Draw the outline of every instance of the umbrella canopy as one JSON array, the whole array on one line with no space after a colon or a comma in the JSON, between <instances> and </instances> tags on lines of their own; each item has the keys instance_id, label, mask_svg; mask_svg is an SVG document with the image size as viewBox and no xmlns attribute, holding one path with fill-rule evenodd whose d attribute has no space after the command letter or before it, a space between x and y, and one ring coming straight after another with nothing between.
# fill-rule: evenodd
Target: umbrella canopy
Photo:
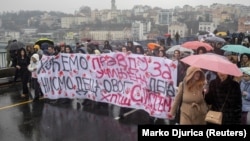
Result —
<instances>
[{"instance_id":1,"label":"umbrella canopy","mask_svg":"<svg viewBox=\"0 0 250 141\"><path fill-rule=\"evenodd\" d=\"M54 45L54 41L50 40L52 39L45 38L41 38L39 39L34 43L37 44L40 46L42 45L40 44L47 43L53 45Z\"/></svg>"},{"instance_id":2,"label":"umbrella canopy","mask_svg":"<svg viewBox=\"0 0 250 141\"><path fill-rule=\"evenodd\" d=\"M180 60L183 62L191 66L197 67L212 71L219 72L221 73L230 75L235 76L242 76L242 73L238 67L227 59L226 57L212 53L207 53L203 54L195 55L188 56Z\"/></svg>"},{"instance_id":3,"label":"umbrella canopy","mask_svg":"<svg viewBox=\"0 0 250 141\"><path fill-rule=\"evenodd\" d=\"M13 41L15 42L12 42L8 45L7 45L6 49L11 51L12 50L18 50L25 47L25 44L23 42L17 41Z\"/></svg>"},{"instance_id":4,"label":"umbrella canopy","mask_svg":"<svg viewBox=\"0 0 250 141\"><path fill-rule=\"evenodd\" d=\"M180 46L182 46L189 49L194 49L195 50L202 46L205 47L206 50L209 51L213 50L213 47L207 43L202 42L198 41L189 41L184 43Z\"/></svg>"},{"instance_id":5,"label":"umbrella canopy","mask_svg":"<svg viewBox=\"0 0 250 141\"><path fill-rule=\"evenodd\" d=\"M225 39L215 36L211 36L213 37L207 37L205 40L205 41L210 42L221 43L225 43L226 42Z\"/></svg>"},{"instance_id":6,"label":"umbrella canopy","mask_svg":"<svg viewBox=\"0 0 250 141\"><path fill-rule=\"evenodd\" d=\"M243 67L239 69L244 73L248 75L250 75L250 67Z\"/></svg>"},{"instance_id":7,"label":"umbrella canopy","mask_svg":"<svg viewBox=\"0 0 250 141\"><path fill-rule=\"evenodd\" d=\"M191 54L192 54L195 52L191 49L185 48L180 45L176 45L171 47L166 51L166 54L174 54L175 49L176 50L179 50L181 52L187 52Z\"/></svg>"},{"instance_id":8,"label":"umbrella canopy","mask_svg":"<svg viewBox=\"0 0 250 141\"><path fill-rule=\"evenodd\" d=\"M250 49L244 46L240 45L230 44L232 45L226 45L221 48L222 50L232 52L241 54L246 53L250 54Z\"/></svg>"},{"instance_id":9,"label":"umbrella canopy","mask_svg":"<svg viewBox=\"0 0 250 141\"><path fill-rule=\"evenodd\" d=\"M218 32L217 31L216 36L227 36L227 32Z\"/></svg>"},{"instance_id":10,"label":"umbrella canopy","mask_svg":"<svg viewBox=\"0 0 250 141\"><path fill-rule=\"evenodd\" d=\"M156 43L149 43L147 44L148 48L148 49L153 50L159 47L160 47L160 45Z\"/></svg>"}]
</instances>

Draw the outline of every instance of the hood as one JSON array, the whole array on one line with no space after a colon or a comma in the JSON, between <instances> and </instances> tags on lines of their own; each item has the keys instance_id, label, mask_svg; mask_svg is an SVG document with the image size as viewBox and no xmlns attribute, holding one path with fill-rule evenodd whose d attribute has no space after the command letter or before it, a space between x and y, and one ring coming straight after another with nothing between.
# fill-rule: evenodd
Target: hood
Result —
<instances>
[{"instance_id":1,"label":"hood","mask_svg":"<svg viewBox=\"0 0 250 141\"><path fill-rule=\"evenodd\" d=\"M186 82L190 80L195 73L195 72L199 71L204 75L201 75L201 80L205 80L204 72L199 68L198 68L191 66L187 69L185 79Z\"/></svg>"},{"instance_id":2,"label":"hood","mask_svg":"<svg viewBox=\"0 0 250 141\"><path fill-rule=\"evenodd\" d=\"M38 49L39 51L40 47L39 45L36 45L35 44L34 49Z\"/></svg>"},{"instance_id":3,"label":"hood","mask_svg":"<svg viewBox=\"0 0 250 141\"><path fill-rule=\"evenodd\" d=\"M31 56L36 59L38 62L40 60L39 55L36 53Z\"/></svg>"}]
</instances>

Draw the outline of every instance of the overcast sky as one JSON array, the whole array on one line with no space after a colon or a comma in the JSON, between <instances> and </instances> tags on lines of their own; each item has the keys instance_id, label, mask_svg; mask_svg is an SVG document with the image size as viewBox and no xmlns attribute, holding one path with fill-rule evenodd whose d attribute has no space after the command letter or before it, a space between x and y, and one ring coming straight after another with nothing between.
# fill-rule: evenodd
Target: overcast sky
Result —
<instances>
[{"instance_id":1,"label":"overcast sky","mask_svg":"<svg viewBox=\"0 0 250 141\"><path fill-rule=\"evenodd\" d=\"M87 6L91 7L92 11L94 9L110 9L111 5L111 0L0 0L1 1L2 1L0 5L0 12L7 11L12 11L16 12L22 10L31 10L52 11L59 11L67 13L74 13L74 11L79 9L82 6ZM248 6L250 6L250 0L116 0L116 3L117 9L131 9L135 5L148 5L153 7L157 6L158 7L170 9L168 8L175 8L173 7L178 6L182 7L182 6L187 4L192 6L203 5L208 5L208 6L214 3L229 4L242 4Z\"/></svg>"}]
</instances>

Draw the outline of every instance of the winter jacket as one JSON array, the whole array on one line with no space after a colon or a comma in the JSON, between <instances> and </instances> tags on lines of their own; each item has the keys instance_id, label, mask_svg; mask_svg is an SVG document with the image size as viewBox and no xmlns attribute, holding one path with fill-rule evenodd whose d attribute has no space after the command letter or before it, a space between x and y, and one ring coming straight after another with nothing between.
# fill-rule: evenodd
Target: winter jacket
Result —
<instances>
[{"instance_id":1,"label":"winter jacket","mask_svg":"<svg viewBox=\"0 0 250 141\"><path fill-rule=\"evenodd\" d=\"M170 111L171 115L175 115L177 111L178 106L181 105L180 110L181 111L180 118L180 124L202 125L206 124L205 120L205 116L208 110L207 105L204 99L203 92L203 87L199 85L201 85L205 84L205 76L201 69L193 67L189 67L187 70L186 76L184 78L183 82L181 82L179 86L177 95L176 96L173 104ZM188 82L192 79L196 71L200 72L200 79L192 84L188 84ZM194 86L191 90L190 87L191 85L195 85Z\"/></svg>"},{"instance_id":2,"label":"winter jacket","mask_svg":"<svg viewBox=\"0 0 250 141\"><path fill-rule=\"evenodd\" d=\"M30 62L30 58L27 56L23 57L25 58L17 57L16 65L20 66L21 67L19 71L20 71L20 75L23 76L28 76L29 75L28 66Z\"/></svg>"},{"instance_id":3,"label":"winter jacket","mask_svg":"<svg viewBox=\"0 0 250 141\"><path fill-rule=\"evenodd\" d=\"M31 73L32 71L32 78L37 78L37 72L36 71L38 63L40 59L38 54L36 53L37 54L33 54L31 58L30 63L28 67L28 69ZM35 58L36 60L36 62L33 61L32 58Z\"/></svg>"},{"instance_id":4,"label":"winter jacket","mask_svg":"<svg viewBox=\"0 0 250 141\"><path fill-rule=\"evenodd\" d=\"M246 96L242 96L242 111L246 112L250 112L250 81L248 81L242 80L240 83L241 92L246 91L247 93L247 95Z\"/></svg>"},{"instance_id":5,"label":"winter jacket","mask_svg":"<svg viewBox=\"0 0 250 141\"><path fill-rule=\"evenodd\" d=\"M209 85L209 90L205 97L207 104L211 105L211 110L217 111L221 111L222 110L223 115L222 124L240 124L241 122L242 100L240 87L239 83L233 80L232 77L228 76L225 80L221 82L221 81L218 77L214 80L211 81ZM227 94L228 96L227 100L226 101Z\"/></svg>"}]
</instances>

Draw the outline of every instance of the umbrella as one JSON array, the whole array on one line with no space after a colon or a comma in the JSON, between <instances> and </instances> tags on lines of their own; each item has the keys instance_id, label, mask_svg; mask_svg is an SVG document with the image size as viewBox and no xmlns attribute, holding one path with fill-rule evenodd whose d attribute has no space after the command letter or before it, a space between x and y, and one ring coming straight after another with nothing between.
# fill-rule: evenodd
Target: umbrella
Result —
<instances>
[{"instance_id":1,"label":"umbrella","mask_svg":"<svg viewBox=\"0 0 250 141\"><path fill-rule=\"evenodd\" d=\"M6 49L11 51L12 50L18 50L25 47L25 44L23 42L17 41L13 41L15 42L12 42L8 45L7 45Z\"/></svg>"},{"instance_id":2,"label":"umbrella","mask_svg":"<svg viewBox=\"0 0 250 141\"><path fill-rule=\"evenodd\" d=\"M217 35L215 36L227 36L227 32L219 32L215 34Z\"/></svg>"},{"instance_id":3,"label":"umbrella","mask_svg":"<svg viewBox=\"0 0 250 141\"><path fill-rule=\"evenodd\" d=\"M133 41L133 45L136 46L141 46L141 44L137 42ZM127 42L125 44L127 47Z\"/></svg>"},{"instance_id":4,"label":"umbrella","mask_svg":"<svg viewBox=\"0 0 250 141\"><path fill-rule=\"evenodd\" d=\"M189 49L194 49L195 50L202 46L205 47L206 50L209 51L213 50L213 47L207 43L202 42L198 41L189 41L184 43L180 46L182 46Z\"/></svg>"},{"instance_id":5,"label":"umbrella","mask_svg":"<svg viewBox=\"0 0 250 141\"><path fill-rule=\"evenodd\" d=\"M242 71L242 72L248 74L246 75L250 75L250 67L243 67L239 69Z\"/></svg>"},{"instance_id":6,"label":"umbrella","mask_svg":"<svg viewBox=\"0 0 250 141\"><path fill-rule=\"evenodd\" d=\"M160 47L160 45L156 43L148 43L147 45L150 50L153 50L157 48L158 47Z\"/></svg>"},{"instance_id":7,"label":"umbrella","mask_svg":"<svg viewBox=\"0 0 250 141\"><path fill-rule=\"evenodd\" d=\"M221 73L230 75L235 76L241 76L242 74L242 73L238 67L227 59L226 57L212 53L204 53L206 54L193 55L185 57L186 58L181 59L181 61L191 66L197 67L212 71L219 72Z\"/></svg>"},{"instance_id":8,"label":"umbrella","mask_svg":"<svg viewBox=\"0 0 250 141\"><path fill-rule=\"evenodd\" d=\"M226 45L221 48L222 50L232 52L241 54L246 53L250 54L250 49L244 46L240 45L230 44L231 45Z\"/></svg>"},{"instance_id":9,"label":"umbrella","mask_svg":"<svg viewBox=\"0 0 250 141\"><path fill-rule=\"evenodd\" d=\"M205 41L210 42L223 43L227 42L225 40L225 39L219 37L213 36L211 37L207 37L205 40Z\"/></svg>"},{"instance_id":10,"label":"umbrella","mask_svg":"<svg viewBox=\"0 0 250 141\"><path fill-rule=\"evenodd\" d=\"M136 46L141 46L141 44L137 42L133 42L133 45Z\"/></svg>"},{"instance_id":11,"label":"umbrella","mask_svg":"<svg viewBox=\"0 0 250 141\"><path fill-rule=\"evenodd\" d=\"M185 48L180 45L177 45L173 46L166 51L166 54L174 54L175 49L176 50L179 50L181 52L187 52L191 54L192 54L195 52L191 49Z\"/></svg>"},{"instance_id":12,"label":"umbrella","mask_svg":"<svg viewBox=\"0 0 250 141\"><path fill-rule=\"evenodd\" d=\"M34 43L39 45L40 46L42 45L40 44L47 43L53 45L54 45L54 43L51 39L45 38L41 38Z\"/></svg>"}]
</instances>

